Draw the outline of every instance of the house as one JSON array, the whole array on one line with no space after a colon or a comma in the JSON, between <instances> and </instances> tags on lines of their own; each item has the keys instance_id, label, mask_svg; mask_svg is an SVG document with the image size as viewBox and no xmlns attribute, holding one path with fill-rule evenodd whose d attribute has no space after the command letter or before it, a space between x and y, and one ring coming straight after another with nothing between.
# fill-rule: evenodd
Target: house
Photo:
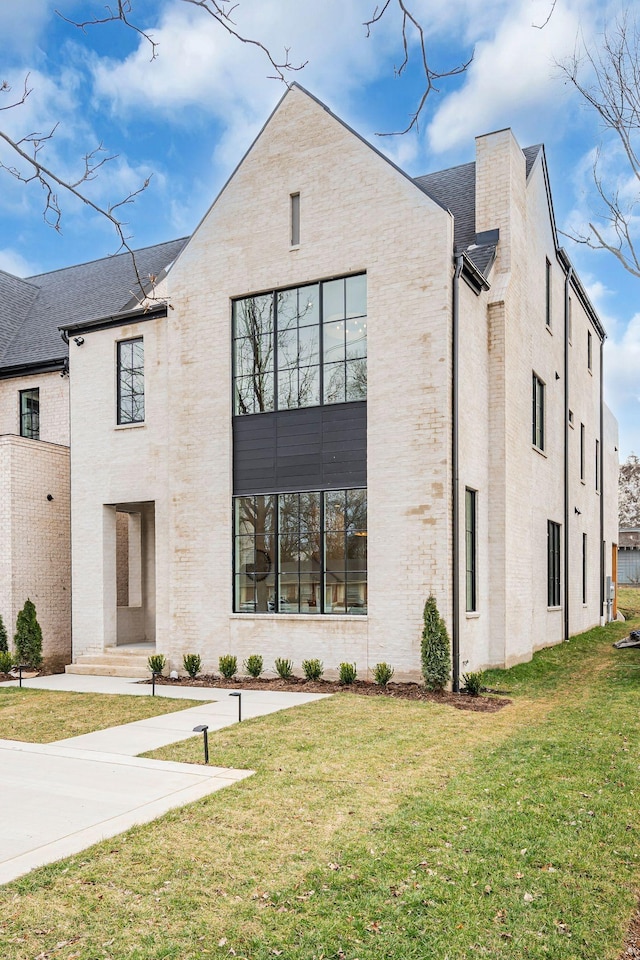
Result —
<instances>
[{"instance_id":1,"label":"house","mask_svg":"<svg viewBox=\"0 0 640 960\"><path fill-rule=\"evenodd\" d=\"M543 146L521 149L509 129L477 137L475 162L413 179L379 153L301 87L292 85L192 236L174 252L145 304L130 300L57 319L69 344L73 643L74 663L118 645L153 643L178 668L185 652L200 652L205 668L216 669L219 655L279 657L322 659L329 675L341 661L356 662L361 677L384 659L401 679L419 675L422 611L431 592L452 633L454 685L463 671L528 660L536 649L567 638L605 619L616 539L617 437L615 420L603 404L603 328L557 236Z\"/></svg>"},{"instance_id":2,"label":"house","mask_svg":"<svg viewBox=\"0 0 640 960\"><path fill-rule=\"evenodd\" d=\"M640 527L620 524L619 532L617 582L620 584L636 586L640 585Z\"/></svg>"},{"instance_id":3,"label":"house","mask_svg":"<svg viewBox=\"0 0 640 960\"><path fill-rule=\"evenodd\" d=\"M135 273L130 256L125 254L24 279L0 271L0 522L0 613L10 634L27 597L33 600L43 632L43 651L49 668L63 668L72 658L71 627L70 458L68 347L58 328L60 324L126 310L135 297ZM185 243L181 240L138 251L137 264L144 275L160 275Z\"/></svg>"}]
</instances>

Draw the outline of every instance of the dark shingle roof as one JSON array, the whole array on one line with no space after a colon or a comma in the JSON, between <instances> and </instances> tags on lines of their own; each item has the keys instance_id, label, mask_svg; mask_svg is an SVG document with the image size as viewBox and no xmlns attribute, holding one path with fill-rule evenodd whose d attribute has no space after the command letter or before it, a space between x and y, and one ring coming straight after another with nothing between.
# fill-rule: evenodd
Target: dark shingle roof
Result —
<instances>
[{"instance_id":1,"label":"dark shingle roof","mask_svg":"<svg viewBox=\"0 0 640 960\"><path fill-rule=\"evenodd\" d=\"M528 179L533 165L539 154L543 149L542 143L522 149L526 162L526 175Z\"/></svg>"},{"instance_id":2,"label":"dark shingle roof","mask_svg":"<svg viewBox=\"0 0 640 960\"><path fill-rule=\"evenodd\" d=\"M457 251L465 253L484 276L494 261L497 243L487 242L487 238L476 235L475 218L475 162L471 162L416 178L414 182L454 215L454 244ZM526 165L526 176L528 177L535 161L543 147L540 144L523 149Z\"/></svg>"},{"instance_id":3,"label":"dark shingle roof","mask_svg":"<svg viewBox=\"0 0 640 960\"><path fill-rule=\"evenodd\" d=\"M59 325L118 313L130 304L136 289L136 279L131 254L123 253L114 256L34 276L24 280L0 272L0 368L29 364L40 364L64 359L68 349L60 336ZM172 263L186 243L186 239L180 239L135 251L135 259L139 274L143 280L152 275L156 277Z\"/></svg>"},{"instance_id":4,"label":"dark shingle roof","mask_svg":"<svg viewBox=\"0 0 640 960\"><path fill-rule=\"evenodd\" d=\"M416 178L415 183L440 202L444 207L449 209L454 217L454 243L457 248L465 249L476 241L475 218L475 163L472 162Z\"/></svg>"},{"instance_id":5,"label":"dark shingle roof","mask_svg":"<svg viewBox=\"0 0 640 960\"><path fill-rule=\"evenodd\" d=\"M31 283L0 270L0 357L2 357L24 319L38 292L38 288Z\"/></svg>"}]
</instances>

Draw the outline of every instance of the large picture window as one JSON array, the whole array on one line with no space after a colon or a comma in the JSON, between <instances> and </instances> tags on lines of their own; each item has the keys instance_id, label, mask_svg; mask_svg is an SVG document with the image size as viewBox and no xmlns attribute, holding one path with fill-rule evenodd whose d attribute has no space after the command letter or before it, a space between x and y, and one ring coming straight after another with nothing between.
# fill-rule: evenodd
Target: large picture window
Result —
<instances>
[{"instance_id":1,"label":"large picture window","mask_svg":"<svg viewBox=\"0 0 640 960\"><path fill-rule=\"evenodd\" d=\"M235 535L234 611L244 613L366 614L367 610L367 501L366 489L239 497L234 500Z\"/></svg>"},{"instance_id":2,"label":"large picture window","mask_svg":"<svg viewBox=\"0 0 640 960\"><path fill-rule=\"evenodd\" d=\"M365 399L367 382L366 315L366 274L362 274L235 300L233 305L234 414L241 415Z\"/></svg>"},{"instance_id":3,"label":"large picture window","mask_svg":"<svg viewBox=\"0 0 640 960\"><path fill-rule=\"evenodd\" d=\"M39 388L32 388L34 389L23 390L19 392L20 402L20 436L28 438L38 440L40 436L39 423Z\"/></svg>"},{"instance_id":4,"label":"large picture window","mask_svg":"<svg viewBox=\"0 0 640 960\"><path fill-rule=\"evenodd\" d=\"M143 337L119 342L117 348L118 407L117 412L117 424L126 424L143 422L145 418L144 379L144 360Z\"/></svg>"}]
</instances>

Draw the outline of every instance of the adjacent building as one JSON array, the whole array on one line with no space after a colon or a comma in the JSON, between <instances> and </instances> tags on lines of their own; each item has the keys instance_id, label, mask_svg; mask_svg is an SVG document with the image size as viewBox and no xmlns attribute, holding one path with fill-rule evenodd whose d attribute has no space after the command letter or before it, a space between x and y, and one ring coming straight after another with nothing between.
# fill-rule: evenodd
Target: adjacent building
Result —
<instances>
[{"instance_id":1,"label":"adjacent building","mask_svg":"<svg viewBox=\"0 0 640 960\"><path fill-rule=\"evenodd\" d=\"M73 660L135 642L152 642L178 668L185 652L198 652L209 669L223 653L293 659L320 658L329 674L341 661L356 662L361 677L382 659L393 665L399 678L419 675L422 610L432 592L453 636L454 683L463 671L527 660L535 650L593 626L607 616L617 528L617 434L602 396L604 330L557 236L543 146L521 149L509 129L477 137L475 162L413 179L375 150L301 87L292 86L192 236L142 253L155 262L137 268L155 278L153 293L144 302L106 276L113 261L97 262L105 297L55 318L69 344L68 378L29 371L25 387L7 372L8 404L28 419L29 404L20 391L36 388L36 376L54 376L70 391ZM26 300L37 280L10 280ZM29 325L16 323L18 342Z\"/></svg>"}]
</instances>

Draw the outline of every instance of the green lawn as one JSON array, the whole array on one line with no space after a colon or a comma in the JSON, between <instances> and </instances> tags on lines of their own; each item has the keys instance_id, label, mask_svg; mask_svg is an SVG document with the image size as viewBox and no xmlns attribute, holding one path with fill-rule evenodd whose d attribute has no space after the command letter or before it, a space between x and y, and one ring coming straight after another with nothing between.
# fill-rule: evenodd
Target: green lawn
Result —
<instances>
[{"instance_id":1,"label":"green lawn","mask_svg":"<svg viewBox=\"0 0 640 960\"><path fill-rule=\"evenodd\" d=\"M199 701L171 699L164 697L95 694L51 691L22 687L9 686L5 683L0 685L0 738L39 743L46 743L102 729L180 710L195 706ZM0 816L1 812L1 792L0 788Z\"/></svg>"},{"instance_id":2,"label":"green lawn","mask_svg":"<svg viewBox=\"0 0 640 960\"><path fill-rule=\"evenodd\" d=\"M491 674L491 687L509 690L514 703L497 714L466 713L439 705L343 695L223 730L210 738L211 763L255 769L255 777L56 865L40 869L0 890L0 934L3 959L152 960L243 957L253 960L352 960L493 958L570 960L616 960L640 887L638 804L640 796L640 650L614 651L610 644L631 626L615 624L539 654L531 664ZM201 762L200 736L154 753L166 759Z\"/></svg>"}]
</instances>

